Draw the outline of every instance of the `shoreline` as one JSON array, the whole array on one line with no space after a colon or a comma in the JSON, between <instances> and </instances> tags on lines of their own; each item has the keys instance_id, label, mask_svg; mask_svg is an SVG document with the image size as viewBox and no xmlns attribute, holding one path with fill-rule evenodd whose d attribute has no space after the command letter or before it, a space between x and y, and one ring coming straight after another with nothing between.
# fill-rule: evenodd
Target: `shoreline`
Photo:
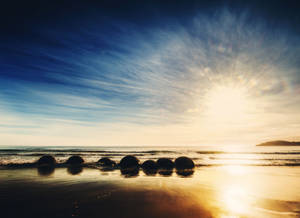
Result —
<instances>
[{"instance_id":1,"label":"shoreline","mask_svg":"<svg viewBox=\"0 0 300 218\"><path fill-rule=\"evenodd\" d=\"M0 202L4 209L6 217L64 217L97 217L101 216L118 218L123 217L173 217L177 218L194 217L220 217L224 216L249 217L282 217L283 213L287 217L295 217L300 215L297 211L300 206L300 193L294 191L300 188L297 178L300 172L300 168L285 168L271 167L267 169L263 167L209 167L197 168L191 177L181 177L174 172L170 175L164 175L158 174L150 176L141 171L135 176L123 176L120 170L108 171L101 171L97 169L85 168L80 172L73 174L66 168L57 168L50 174L40 174L36 168L11 169L1 170L0 179ZM271 184L275 180L279 182ZM289 184L288 189L285 184ZM285 188L285 192L280 191Z\"/></svg>"}]
</instances>

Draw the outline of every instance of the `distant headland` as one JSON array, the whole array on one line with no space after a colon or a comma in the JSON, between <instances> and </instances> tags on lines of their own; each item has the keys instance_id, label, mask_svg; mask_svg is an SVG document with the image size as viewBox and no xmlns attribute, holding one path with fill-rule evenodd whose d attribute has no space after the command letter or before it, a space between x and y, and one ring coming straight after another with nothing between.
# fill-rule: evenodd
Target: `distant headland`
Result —
<instances>
[{"instance_id":1,"label":"distant headland","mask_svg":"<svg viewBox=\"0 0 300 218\"><path fill-rule=\"evenodd\" d=\"M300 146L300 142L286 141L282 140L278 140L276 141L270 141L266 142L256 145L257 146Z\"/></svg>"}]
</instances>

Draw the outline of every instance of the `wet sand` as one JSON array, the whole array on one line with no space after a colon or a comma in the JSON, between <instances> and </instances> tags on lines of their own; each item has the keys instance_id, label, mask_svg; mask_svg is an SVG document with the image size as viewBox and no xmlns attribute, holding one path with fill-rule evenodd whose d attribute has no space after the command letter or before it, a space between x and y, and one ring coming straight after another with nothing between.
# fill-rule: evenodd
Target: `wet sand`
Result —
<instances>
[{"instance_id":1,"label":"wet sand","mask_svg":"<svg viewBox=\"0 0 300 218\"><path fill-rule=\"evenodd\" d=\"M175 217L272 217L300 217L300 184L299 180L300 168L269 168L209 167L207 168L197 168L193 174L188 177L184 177L173 172L166 174L156 174L148 176L140 170L137 175L122 175L119 170L111 171L101 171L97 169L74 169L60 168L46 172L34 168L26 169L0 169L0 196L1 214L5 217Z\"/></svg>"}]
</instances>

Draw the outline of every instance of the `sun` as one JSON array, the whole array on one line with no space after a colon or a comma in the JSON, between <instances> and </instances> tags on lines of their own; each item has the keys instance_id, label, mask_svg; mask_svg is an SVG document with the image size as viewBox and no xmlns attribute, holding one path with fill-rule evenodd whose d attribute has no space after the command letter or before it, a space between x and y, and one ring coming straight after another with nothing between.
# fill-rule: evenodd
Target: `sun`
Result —
<instances>
[{"instance_id":1,"label":"sun","mask_svg":"<svg viewBox=\"0 0 300 218\"><path fill-rule=\"evenodd\" d=\"M231 86L217 86L210 90L207 94L205 99L206 103L206 114L211 118L215 119L219 121L228 121L241 119L245 117L248 105L249 104L245 90L242 88Z\"/></svg>"}]
</instances>

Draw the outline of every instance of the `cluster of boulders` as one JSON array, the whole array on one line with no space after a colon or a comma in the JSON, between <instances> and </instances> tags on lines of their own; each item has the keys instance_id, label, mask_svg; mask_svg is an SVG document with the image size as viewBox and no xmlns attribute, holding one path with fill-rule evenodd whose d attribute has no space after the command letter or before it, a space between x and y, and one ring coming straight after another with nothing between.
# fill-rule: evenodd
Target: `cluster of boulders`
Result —
<instances>
[{"instance_id":1,"label":"cluster of boulders","mask_svg":"<svg viewBox=\"0 0 300 218\"><path fill-rule=\"evenodd\" d=\"M141 168L150 170L153 169L164 169L169 170L175 168L178 170L193 169L195 166L193 160L187 157L182 156L182 157L177 158L174 163L171 159L165 158L160 158L156 161L152 160L147 160L141 164L140 165L140 161L134 156L128 155L121 159L120 163L118 164L114 161L106 157L102 158L98 160L97 165L105 167L115 167L119 166L121 168L137 168L141 167ZM43 155L37 162L38 166L46 165L50 166L51 165L55 165L56 161L54 157L50 155ZM75 155L69 158L65 163L69 165L79 165L84 163L84 161L81 156Z\"/></svg>"},{"instance_id":2,"label":"cluster of boulders","mask_svg":"<svg viewBox=\"0 0 300 218\"><path fill-rule=\"evenodd\" d=\"M156 161L152 160L147 160L140 164L140 162L136 157L131 155L126 155L128 156L123 157L118 164L114 161L106 157L102 158L97 161L96 165L104 169L109 169L120 168L122 175L136 175L141 167L147 175L155 174L158 172L162 175L171 175L174 168L175 168L177 173L184 176L191 175L195 166L193 160L189 158L184 156L176 158L174 162L170 159L166 158L160 158ZM65 163L68 167L68 171L72 174L78 173L78 168L80 169L84 163L84 160L79 155L74 155L69 158ZM47 168L56 166L56 161L54 157L50 155L43 155L37 162L38 167L47 169Z\"/></svg>"}]
</instances>

